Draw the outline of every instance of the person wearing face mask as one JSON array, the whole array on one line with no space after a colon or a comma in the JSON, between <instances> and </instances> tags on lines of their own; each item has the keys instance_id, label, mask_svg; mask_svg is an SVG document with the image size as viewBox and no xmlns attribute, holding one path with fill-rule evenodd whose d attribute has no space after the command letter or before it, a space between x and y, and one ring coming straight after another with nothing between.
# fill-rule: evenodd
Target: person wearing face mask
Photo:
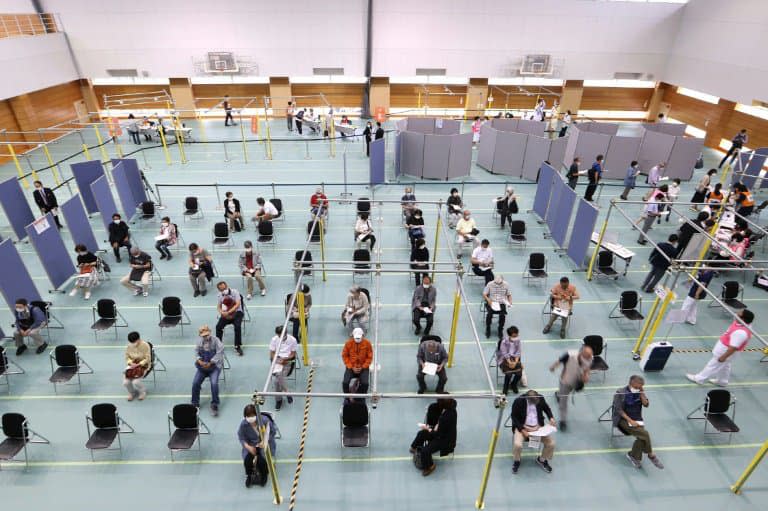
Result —
<instances>
[{"instance_id":1,"label":"person wearing face mask","mask_svg":"<svg viewBox=\"0 0 768 511\"><path fill-rule=\"evenodd\" d=\"M218 295L218 308L219 318L216 325L216 335L219 339L223 339L223 331L226 326L232 324L234 328L234 344L235 350L239 356L243 356L242 343L242 324L244 313L242 303L242 297L236 289L230 288L226 282L222 281L217 283Z\"/></svg>"},{"instance_id":2,"label":"person wearing face mask","mask_svg":"<svg viewBox=\"0 0 768 511\"><path fill-rule=\"evenodd\" d=\"M550 372L554 372L560 366L562 366L559 381L559 388L555 396L558 401L560 422L559 429L564 432L567 426L567 418L568 398L571 392L582 390L589 380L593 357L592 349L589 346L583 345L579 350L570 350L566 352L556 361L550 367Z\"/></svg>"},{"instance_id":3,"label":"person wearing face mask","mask_svg":"<svg viewBox=\"0 0 768 511\"><path fill-rule=\"evenodd\" d=\"M121 262L121 259L119 251L120 247L126 247L126 248L130 254L131 247L129 228L126 222L123 221L120 214L116 213L112 216L112 222L109 226L109 233L108 240L113 249L114 254L117 262Z\"/></svg>"},{"instance_id":4,"label":"person wearing face mask","mask_svg":"<svg viewBox=\"0 0 768 511\"><path fill-rule=\"evenodd\" d=\"M410 215L406 217L406 227L411 245L413 247L418 239L422 239L425 237L423 213L420 209L417 208L412 211Z\"/></svg>"},{"instance_id":5,"label":"person wearing face mask","mask_svg":"<svg viewBox=\"0 0 768 511\"><path fill-rule=\"evenodd\" d=\"M372 251L376 242L376 237L374 236L372 227L369 218L369 214L366 212L360 212L357 220L356 221L354 229L356 242L361 243L369 242Z\"/></svg>"},{"instance_id":6,"label":"person wearing face mask","mask_svg":"<svg viewBox=\"0 0 768 511\"><path fill-rule=\"evenodd\" d=\"M480 246L474 248L472 252L470 260L472 272L476 275L484 277L486 286L495 278L492 269L494 265L493 253L490 247L490 243L488 239L483 239Z\"/></svg>"},{"instance_id":7,"label":"person wearing face mask","mask_svg":"<svg viewBox=\"0 0 768 511\"><path fill-rule=\"evenodd\" d=\"M288 392L289 390L285 382L285 378L295 369L295 363L297 347L297 341L294 336L285 334L282 325L275 327L275 334L272 338L269 345L271 366L275 392ZM280 410L283 402L282 397L276 397L275 406L276 410ZM287 396L287 400L289 404L293 404L293 396Z\"/></svg>"},{"instance_id":8,"label":"person wearing face mask","mask_svg":"<svg viewBox=\"0 0 768 511\"><path fill-rule=\"evenodd\" d=\"M471 216L471 212L468 210L464 210L462 217L456 225L457 240L459 256L462 256L463 245L466 243L472 243L473 248L478 246L477 236L479 233L475 220Z\"/></svg>"},{"instance_id":9,"label":"person wearing face mask","mask_svg":"<svg viewBox=\"0 0 768 511\"><path fill-rule=\"evenodd\" d=\"M300 342L302 341L300 334L300 315L298 299L293 301L293 305L290 309L290 321L292 324L292 335ZM307 284L302 284L301 292L304 296L305 325L308 331L309 328L309 318L312 305L312 297L310 288ZM288 315L292 299L292 294L286 295L285 311Z\"/></svg>"},{"instance_id":10,"label":"person wearing face mask","mask_svg":"<svg viewBox=\"0 0 768 511\"><path fill-rule=\"evenodd\" d=\"M247 288L247 294L246 299L249 300L252 298L254 290L254 279L258 284L261 296L265 296L267 291L266 284L262 275L263 268L262 263L262 259L260 253L253 251L252 241L244 241L244 251L240 253L238 263L241 274L244 278Z\"/></svg>"},{"instance_id":11,"label":"person wearing face mask","mask_svg":"<svg viewBox=\"0 0 768 511\"><path fill-rule=\"evenodd\" d=\"M366 151L366 156L370 157L370 145L373 133L373 130L371 121L368 121L364 130L363 133L365 139Z\"/></svg>"},{"instance_id":12,"label":"person wearing face mask","mask_svg":"<svg viewBox=\"0 0 768 511\"><path fill-rule=\"evenodd\" d=\"M171 223L170 218L166 216L161 219L161 223L159 235L156 238L155 248L161 253L160 260L165 259L172 260L172 255L168 247L175 245L177 240L177 232L175 224Z\"/></svg>"},{"instance_id":13,"label":"person wearing face mask","mask_svg":"<svg viewBox=\"0 0 768 511\"><path fill-rule=\"evenodd\" d=\"M272 457L276 457L276 444L275 440L277 429L271 414L261 413L258 418L256 407L252 404L247 404L244 409L243 414L244 418L240 423L237 433L238 440L242 448L242 455L246 477L245 485L248 489L255 484L263 486L267 483L269 474L268 464L263 450L268 447Z\"/></svg>"},{"instance_id":14,"label":"person wearing face mask","mask_svg":"<svg viewBox=\"0 0 768 511\"><path fill-rule=\"evenodd\" d=\"M453 452L455 448L457 435L457 400L446 397L442 397L429 406L427 411L426 424L419 424L419 430L410 446L410 451L418 461L418 467L422 469L422 476L428 476L437 468L433 460L433 454L439 451L441 455L447 455Z\"/></svg>"},{"instance_id":15,"label":"person wearing face mask","mask_svg":"<svg viewBox=\"0 0 768 511\"><path fill-rule=\"evenodd\" d=\"M403 196L401 198L401 207L404 219L406 224L409 224L409 219L413 213L417 206L416 198L413 192L413 188L409 186L405 187Z\"/></svg>"},{"instance_id":16,"label":"person wearing face mask","mask_svg":"<svg viewBox=\"0 0 768 511\"><path fill-rule=\"evenodd\" d=\"M151 367L151 349L149 343L141 339L140 333L134 331L127 335L128 345L125 352L125 366L123 384L128 392L127 401L133 401L136 397L140 401L144 400L147 394L145 386L142 381Z\"/></svg>"},{"instance_id":17,"label":"person wearing face mask","mask_svg":"<svg viewBox=\"0 0 768 511\"><path fill-rule=\"evenodd\" d=\"M447 213L447 222L449 228L455 228L462 214L463 208L463 202L459 194L458 189L452 188L446 202Z\"/></svg>"},{"instance_id":18,"label":"person wearing face mask","mask_svg":"<svg viewBox=\"0 0 768 511\"><path fill-rule=\"evenodd\" d=\"M422 282L422 279L428 275L427 271L429 268L429 260L430 262L429 250L426 246L426 241L424 238L420 238L415 241L410 255L411 269L414 270L422 270L413 272L416 287Z\"/></svg>"},{"instance_id":19,"label":"person wearing face mask","mask_svg":"<svg viewBox=\"0 0 768 511\"><path fill-rule=\"evenodd\" d=\"M15 325L14 340L17 348L16 352L16 356L21 356L27 349L24 339L30 337L37 348L35 353L40 354L44 352L48 345L43 339L39 331L45 326L47 319L43 310L36 306L32 305L24 298L18 298L15 303Z\"/></svg>"},{"instance_id":20,"label":"person wearing face mask","mask_svg":"<svg viewBox=\"0 0 768 511\"><path fill-rule=\"evenodd\" d=\"M514 188L510 187L507 187L504 196L496 198L496 207L501 220L501 228L503 229L507 220L511 225L512 219L512 215L519 212L518 202L519 197L514 192Z\"/></svg>"},{"instance_id":21,"label":"person wearing face mask","mask_svg":"<svg viewBox=\"0 0 768 511\"><path fill-rule=\"evenodd\" d=\"M42 216L50 212L53 216L55 222L58 229L63 228L58 217L58 204L56 196L50 188L45 188L40 180L35 180L34 185L35 189L33 193L33 197L36 204L40 209Z\"/></svg>"},{"instance_id":22,"label":"person wearing face mask","mask_svg":"<svg viewBox=\"0 0 768 511\"><path fill-rule=\"evenodd\" d=\"M422 330L421 327L421 320L426 318L426 326L423 334L428 336L433 325L435 306L436 308L436 289L431 284L430 276L424 275L421 285L417 286L414 291L412 298L412 321L415 328L414 335L420 335Z\"/></svg>"},{"instance_id":23,"label":"person wearing face mask","mask_svg":"<svg viewBox=\"0 0 768 511\"><path fill-rule=\"evenodd\" d=\"M612 415L613 426L620 430L624 435L633 436L635 440L630 451L626 453L626 457L633 466L639 470L642 466L642 454L645 453L650 461L659 469L665 468L660 459L653 453L650 434L645 428L641 409L649 407L649 401L644 391L644 378L638 375L632 375L629 380L628 385L617 390L613 398Z\"/></svg>"},{"instance_id":24,"label":"person wearing face mask","mask_svg":"<svg viewBox=\"0 0 768 511\"><path fill-rule=\"evenodd\" d=\"M552 308L549 320L543 330L543 334L548 334L557 319L561 319L560 337L564 340L566 333L567 325L569 318L572 313L574 301L580 298L579 294L575 286L569 282L568 277L562 277L559 283L552 288L550 292L550 304Z\"/></svg>"},{"instance_id":25,"label":"person wearing face mask","mask_svg":"<svg viewBox=\"0 0 768 511\"><path fill-rule=\"evenodd\" d=\"M213 275L212 258L207 251L195 243L190 243L188 248L189 250L189 278L194 291L193 297L204 296L207 294L206 281L211 282Z\"/></svg>"},{"instance_id":26,"label":"person wearing face mask","mask_svg":"<svg viewBox=\"0 0 768 511\"><path fill-rule=\"evenodd\" d=\"M242 219L240 201L234 197L233 193L229 191L225 192L224 209L224 216L227 220L230 231L240 232L242 229Z\"/></svg>"},{"instance_id":27,"label":"person wearing face mask","mask_svg":"<svg viewBox=\"0 0 768 511\"><path fill-rule=\"evenodd\" d=\"M363 329L359 328L355 328L350 339L347 340L342 351L342 359L345 366L345 370L342 383L342 389L345 394L350 393L350 383L353 378L357 378L359 382L357 389L358 393L363 394L367 393L369 384L369 367L373 360L373 350L370 341L364 337Z\"/></svg>"},{"instance_id":28,"label":"person wearing face mask","mask_svg":"<svg viewBox=\"0 0 768 511\"><path fill-rule=\"evenodd\" d=\"M359 286L353 285L350 289L347 298L344 311L342 313L342 321L351 336L355 328L359 328L363 331L367 331L368 322L369 318L370 304L368 297Z\"/></svg>"},{"instance_id":29,"label":"person wearing face mask","mask_svg":"<svg viewBox=\"0 0 768 511\"><path fill-rule=\"evenodd\" d=\"M96 269L98 262L98 258L92 253L82 244L75 245L75 251L77 255L77 266L79 273L75 281L75 285L68 295L72 297L76 296L79 290L83 289L83 296L86 301L91 297L91 288L98 284L98 276Z\"/></svg>"},{"instance_id":30,"label":"person wearing face mask","mask_svg":"<svg viewBox=\"0 0 768 511\"><path fill-rule=\"evenodd\" d=\"M223 368L224 346L219 337L211 335L211 331L208 325L204 325L199 328L199 336L196 342L195 349L196 360L195 361L196 373L193 379L192 390L191 404L199 408L201 387L203 382L206 378L210 378L211 392L212 396L211 401L211 413L214 417L218 416L218 411L220 402L219 397L219 377Z\"/></svg>"},{"instance_id":31,"label":"person wearing face mask","mask_svg":"<svg viewBox=\"0 0 768 511\"><path fill-rule=\"evenodd\" d=\"M721 387L726 387L730 381L732 357L745 350L752 336L752 332L748 326L753 322L755 315L751 310L743 309L737 313L738 319L734 319L726 331L719 338L712 350L712 358L698 374L686 374L687 379L700 385L708 382Z\"/></svg>"},{"instance_id":32,"label":"person wearing face mask","mask_svg":"<svg viewBox=\"0 0 768 511\"><path fill-rule=\"evenodd\" d=\"M122 285L134 291L134 296L141 294L146 298L149 293L150 276L152 269L152 265L151 256L142 251L137 247L132 247L130 250L129 264L131 271L119 281ZM134 282L140 282L140 286L132 283Z\"/></svg>"},{"instance_id":33,"label":"person wearing face mask","mask_svg":"<svg viewBox=\"0 0 768 511\"><path fill-rule=\"evenodd\" d=\"M322 187L318 187L315 192L310 198L310 212L313 217L319 214L322 217L327 215L328 206L329 204L327 196L323 192Z\"/></svg>"},{"instance_id":34,"label":"person wearing face mask","mask_svg":"<svg viewBox=\"0 0 768 511\"><path fill-rule=\"evenodd\" d=\"M435 336L429 336L425 331L425 336L421 339L417 353L417 360L418 364L416 377L418 384L418 394L423 394L427 389L425 381L425 364L430 363L436 365L435 374L438 378L438 382L436 386L435 392L439 394L445 393L444 389L448 380L445 367L448 361L448 354L439 337Z\"/></svg>"},{"instance_id":35,"label":"person wearing face mask","mask_svg":"<svg viewBox=\"0 0 768 511\"><path fill-rule=\"evenodd\" d=\"M514 394L519 394L518 385L522 378L523 368L521 361L521 340L519 336L519 329L515 326L510 326L507 330L505 336L498 341L496 352L496 363L504 375L503 394L507 396L510 386Z\"/></svg>"},{"instance_id":36,"label":"person wearing face mask","mask_svg":"<svg viewBox=\"0 0 768 511\"><path fill-rule=\"evenodd\" d=\"M494 315L498 315L498 337L500 340L503 336L503 328L505 323L507 311L507 306L511 306L512 300L511 291L508 284L504 280L502 275L496 275L493 281L489 282L485 287L483 291L483 298L486 302L485 315L485 321L486 325L485 334L486 338L490 338L492 320Z\"/></svg>"},{"instance_id":37,"label":"person wearing face mask","mask_svg":"<svg viewBox=\"0 0 768 511\"><path fill-rule=\"evenodd\" d=\"M555 421L552 411L542 395L533 390L529 390L526 394L515 399L511 408L511 416L513 432L513 463L512 470L513 474L517 474L521 463L521 456L524 442L545 426L545 417L550 426L555 427ZM543 447L541 455L536 457L536 462L546 473L552 473L552 468L549 463L554 455L555 442L551 433L544 436L539 436Z\"/></svg>"}]
</instances>

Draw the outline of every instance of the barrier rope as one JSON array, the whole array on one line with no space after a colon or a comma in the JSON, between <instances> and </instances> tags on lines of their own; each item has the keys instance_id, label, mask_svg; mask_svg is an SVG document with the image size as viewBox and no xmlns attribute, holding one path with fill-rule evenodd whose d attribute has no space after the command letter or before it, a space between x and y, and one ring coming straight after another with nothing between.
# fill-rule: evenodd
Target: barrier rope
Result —
<instances>
[{"instance_id":1,"label":"barrier rope","mask_svg":"<svg viewBox=\"0 0 768 511\"><path fill-rule=\"evenodd\" d=\"M293 511L296 501L296 496L300 478L305 450L305 444L309 422L309 414L311 403L311 396L306 396L305 401L303 419L299 448L297 459L297 464L291 491L288 510ZM307 393L312 393L313 378L316 366L312 365L309 370L307 382Z\"/></svg>"}]
</instances>

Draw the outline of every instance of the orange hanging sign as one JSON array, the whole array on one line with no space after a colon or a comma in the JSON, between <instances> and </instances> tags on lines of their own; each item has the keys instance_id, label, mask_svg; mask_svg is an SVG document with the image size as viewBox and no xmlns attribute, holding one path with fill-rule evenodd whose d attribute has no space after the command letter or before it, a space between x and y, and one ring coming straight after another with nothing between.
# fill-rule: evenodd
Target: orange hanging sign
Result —
<instances>
[{"instance_id":1,"label":"orange hanging sign","mask_svg":"<svg viewBox=\"0 0 768 511\"><path fill-rule=\"evenodd\" d=\"M258 116L252 116L251 119L251 133L258 135L259 131L259 120Z\"/></svg>"},{"instance_id":2,"label":"orange hanging sign","mask_svg":"<svg viewBox=\"0 0 768 511\"><path fill-rule=\"evenodd\" d=\"M108 132L110 137L121 136L122 134L122 130L118 121L116 117L111 117L108 126Z\"/></svg>"},{"instance_id":3,"label":"orange hanging sign","mask_svg":"<svg viewBox=\"0 0 768 511\"><path fill-rule=\"evenodd\" d=\"M385 108L381 106L377 106L375 109L374 118L375 118L377 122L385 122L386 120L386 110Z\"/></svg>"}]
</instances>

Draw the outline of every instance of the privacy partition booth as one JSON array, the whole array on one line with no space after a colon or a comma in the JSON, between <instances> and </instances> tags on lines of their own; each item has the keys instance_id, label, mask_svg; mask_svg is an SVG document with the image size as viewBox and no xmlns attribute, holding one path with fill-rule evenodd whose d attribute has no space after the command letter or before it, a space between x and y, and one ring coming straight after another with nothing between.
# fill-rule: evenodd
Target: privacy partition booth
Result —
<instances>
[{"instance_id":1,"label":"privacy partition booth","mask_svg":"<svg viewBox=\"0 0 768 511\"><path fill-rule=\"evenodd\" d=\"M546 123L542 122L520 119L493 119L489 126L487 122L482 127L477 159L477 164L493 173L523 178L534 181L543 162L549 161L555 169L559 169L564 157L568 137L552 139L545 137Z\"/></svg>"},{"instance_id":2,"label":"privacy partition booth","mask_svg":"<svg viewBox=\"0 0 768 511\"><path fill-rule=\"evenodd\" d=\"M472 155L472 133L460 134L461 121L436 118L409 118L396 122L398 132L395 141L395 170L396 176L403 174L421 178L447 180L470 175Z\"/></svg>"}]
</instances>

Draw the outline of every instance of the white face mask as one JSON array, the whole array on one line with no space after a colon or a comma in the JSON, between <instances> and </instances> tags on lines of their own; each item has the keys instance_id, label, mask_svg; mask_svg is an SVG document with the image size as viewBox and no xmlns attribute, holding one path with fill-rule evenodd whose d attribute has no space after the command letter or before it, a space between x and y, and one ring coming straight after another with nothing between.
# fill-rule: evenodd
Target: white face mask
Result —
<instances>
[{"instance_id":1,"label":"white face mask","mask_svg":"<svg viewBox=\"0 0 768 511\"><path fill-rule=\"evenodd\" d=\"M43 188L39 186L34 188L37 189L35 190L41 191L42 189Z\"/></svg>"},{"instance_id":2,"label":"white face mask","mask_svg":"<svg viewBox=\"0 0 768 511\"><path fill-rule=\"evenodd\" d=\"M494 279L494 282L499 285L503 283L503 279L504 278L498 277Z\"/></svg>"},{"instance_id":3,"label":"white face mask","mask_svg":"<svg viewBox=\"0 0 768 511\"><path fill-rule=\"evenodd\" d=\"M16 312L20 314L24 313L27 310L24 308L20 308L22 309L16 308Z\"/></svg>"},{"instance_id":4,"label":"white face mask","mask_svg":"<svg viewBox=\"0 0 768 511\"><path fill-rule=\"evenodd\" d=\"M246 420L249 424L253 424L256 423L257 419L256 416L250 416L245 418Z\"/></svg>"},{"instance_id":5,"label":"white face mask","mask_svg":"<svg viewBox=\"0 0 768 511\"><path fill-rule=\"evenodd\" d=\"M362 342L362 338L354 338L354 342L358 344Z\"/></svg>"},{"instance_id":6,"label":"white face mask","mask_svg":"<svg viewBox=\"0 0 768 511\"><path fill-rule=\"evenodd\" d=\"M119 219L113 219L113 223L118 224L122 221Z\"/></svg>"},{"instance_id":7,"label":"white face mask","mask_svg":"<svg viewBox=\"0 0 768 511\"><path fill-rule=\"evenodd\" d=\"M162 222L161 226L162 225L164 227L168 227L169 225L169 223L167 222Z\"/></svg>"},{"instance_id":8,"label":"white face mask","mask_svg":"<svg viewBox=\"0 0 768 511\"><path fill-rule=\"evenodd\" d=\"M430 288L430 284L423 284L423 288L425 289L429 289Z\"/></svg>"},{"instance_id":9,"label":"white face mask","mask_svg":"<svg viewBox=\"0 0 768 511\"><path fill-rule=\"evenodd\" d=\"M79 255L83 256L87 254L87 252L85 251L79 251L78 253L77 251L78 255Z\"/></svg>"},{"instance_id":10,"label":"white face mask","mask_svg":"<svg viewBox=\"0 0 768 511\"><path fill-rule=\"evenodd\" d=\"M632 387L631 388L630 386L629 391L634 394L640 393L640 389Z\"/></svg>"}]
</instances>

